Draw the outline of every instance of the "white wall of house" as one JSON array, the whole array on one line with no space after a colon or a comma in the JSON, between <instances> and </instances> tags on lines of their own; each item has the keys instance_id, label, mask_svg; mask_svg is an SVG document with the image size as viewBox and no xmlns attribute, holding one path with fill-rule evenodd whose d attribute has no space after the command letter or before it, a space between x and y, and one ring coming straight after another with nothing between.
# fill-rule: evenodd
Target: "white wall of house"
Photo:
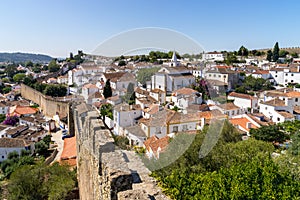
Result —
<instances>
[{"instance_id":1,"label":"white wall of house","mask_svg":"<svg viewBox=\"0 0 300 200\"><path fill-rule=\"evenodd\" d=\"M258 107L258 100L257 98L249 99L236 97L230 96L228 96L229 101L230 100L234 100L233 104L234 103L237 106L241 108L250 108L257 109Z\"/></svg>"},{"instance_id":2,"label":"white wall of house","mask_svg":"<svg viewBox=\"0 0 300 200\"><path fill-rule=\"evenodd\" d=\"M7 114L9 110L9 107L7 106L3 107L0 107L0 114Z\"/></svg>"},{"instance_id":3,"label":"white wall of house","mask_svg":"<svg viewBox=\"0 0 300 200\"><path fill-rule=\"evenodd\" d=\"M274 70L270 71L271 76L272 76L277 84L283 85L287 85L289 83L300 83L300 72L290 72L289 69L285 69L282 71L278 71Z\"/></svg>"},{"instance_id":4,"label":"white wall of house","mask_svg":"<svg viewBox=\"0 0 300 200\"><path fill-rule=\"evenodd\" d=\"M167 127L165 126L150 126L149 128L150 132L149 137L151 137L155 135L159 138L165 137L168 133L167 132Z\"/></svg>"},{"instance_id":5,"label":"white wall of house","mask_svg":"<svg viewBox=\"0 0 300 200\"><path fill-rule=\"evenodd\" d=\"M212 52L214 53L205 53L202 55L202 59L205 60L210 60L223 61L224 59L224 57L222 53L216 53Z\"/></svg>"},{"instance_id":6,"label":"white wall of house","mask_svg":"<svg viewBox=\"0 0 300 200\"><path fill-rule=\"evenodd\" d=\"M197 130L197 123L198 125L199 121L193 121L191 122L183 122L176 124L170 124L169 127L169 133L167 134L173 133L185 131Z\"/></svg>"},{"instance_id":7,"label":"white wall of house","mask_svg":"<svg viewBox=\"0 0 300 200\"><path fill-rule=\"evenodd\" d=\"M119 132L122 132L121 128L122 128L135 125L136 121L135 119L142 116L142 110L139 109L139 110L118 111L114 110L114 133L118 135L119 135Z\"/></svg>"},{"instance_id":8,"label":"white wall of house","mask_svg":"<svg viewBox=\"0 0 300 200\"><path fill-rule=\"evenodd\" d=\"M12 148L0 147L0 162L1 162L7 159L8 154L15 151L20 155L20 154L22 150L26 150L26 148L24 147L16 147Z\"/></svg>"}]
</instances>

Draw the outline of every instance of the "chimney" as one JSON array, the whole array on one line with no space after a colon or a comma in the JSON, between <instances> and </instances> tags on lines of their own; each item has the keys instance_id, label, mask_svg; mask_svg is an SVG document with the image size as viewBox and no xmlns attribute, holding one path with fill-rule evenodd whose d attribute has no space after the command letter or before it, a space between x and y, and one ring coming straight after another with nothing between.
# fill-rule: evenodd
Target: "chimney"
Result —
<instances>
[{"instance_id":1,"label":"chimney","mask_svg":"<svg viewBox=\"0 0 300 200\"><path fill-rule=\"evenodd\" d=\"M251 127L251 122L247 122L246 127L248 129L252 128Z\"/></svg>"}]
</instances>

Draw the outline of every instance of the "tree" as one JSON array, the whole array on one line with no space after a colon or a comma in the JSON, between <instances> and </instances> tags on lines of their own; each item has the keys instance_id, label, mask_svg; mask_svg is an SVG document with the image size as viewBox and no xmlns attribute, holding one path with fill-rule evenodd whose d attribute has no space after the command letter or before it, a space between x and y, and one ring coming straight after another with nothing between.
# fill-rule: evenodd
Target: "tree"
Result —
<instances>
[{"instance_id":1,"label":"tree","mask_svg":"<svg viewBox=\"0 0 300 200\"><path fill-rule=\"evenodd\" d=\"M238 51L238 55L241 56L246 56L247 57L249 53L248 49L245 47L243 46L242 45Z\"/></svg>"},{"instance_id":2,"label":"tree","mask_svg":"<svg viewBox=\"0 0 300 200\"><path fill-rule=\"evenodd\" d=\"M260 140L271 142L283 142L288 139L289 139L289 136L283 131L281 126L279 125L270 125L268 126L263 126L257 129L251 129L250 131L250 135L254 137L255 139Z\"/></svg>"},{"instance_id":3,"label":"tree","mask_svg":"<svg viewBox=\"0 0 300 200\"><path fill-rule=\"evenodd\" d=\"M267 53L267 58L266 58L270 63L272 60L273 54L271 50L268 50Z\"/></svg>"},{"instance_id":4,"label":"tree","mask_svg":"<svg viewBox=\"0 0 300 200\"><path fill-rule=\"evenodd\" d=\"M280 51L278 42L276 42L274 46L273 50L272 54L273 52L273 61L276 62L278 61L279 57L279 51Z\"/></svg>"},{"instance_id":5,"label":"tree","mask_svg":"<svg viewBox=\"0 0 300 200\"><path fill-rule=\"evenodd\" d=\"M35 143L35 153L41 155L45 155L47 153L49 146L42 140L40 141Z\"/></svg>"},{"instance_id":6,"label":"tree","mask_svg":"<svg viewBox=\"0 0 300 200\"><path fill-rule=\"evenodd\" d=\"M120 62L119 60L118 66L125 66L126 64L127 63L123 60L121 60Z\"/></svg>"},{"instance_id":7,"label":"tree","mask_svg":"<svg viewBox=\"0 0 300 200\"><path fill-rule=\"evenodd\" d=\"M51 200L62 199L66 199L68 194L75 186L76 180L76 176L74 172L70 171L70 169L66 166L56 163L50 166L42 164L34 165L26 165L18 168L11 176L8 187L9 194L8 195L9 199L15 200L20 199L47 199Z\"/></svg>"},{"instance_id":8,"label":"tree","mask_svg":"<svg viewBox=\"0 0 300 200\"><path fill-rule=\"evenodd\" d=\"M6 119L6 115L4 114L0 114L0 123L1 123Z\"/></svg>"},{"instance_id":9,"label":"tree","mask_svg":"<svg viewBox=\"0 0 300 200\"><path fill-rule=\"evenodd\" d=\"M60 68L61 67L57 64L57 60L55 59L54 59L49 63L48 68L49 72L57 72Z\"/></svg>"},{"instance_id":10,"label":"tree","mask_svg":"<svg viewBox=\"0 0 300 200\"><path fill-rule=\"evenodd\" d=\"M19 74L15 74L13 77L14 82L21 83L19 82L23 81L26 76L24 73L17 73Z\"/></svg>"},{"instance_id":11,"label":"tree","mask_svg":"<svg viewBox=\"0 0 300 200\"><path fill-rule=\"evenodd\" d=\"M125 93L124 99L129 105L130 103L130 105L135 103L135 97L136 99L135 94L134 87L134 83L131 83L131 81L128 85L126 95Z\"/></svg>"},{"instance_id":12,"label":"tree","mask_svg":"<svg viewBox=\"0 0 300 200\"><path fill-rule=\"evenodd\" d=\"M43 91L44 94L49 96L56 97L62 97L66 95L67 91L67 87L61 84L58 85L48 84L45 87L45 89Z\"/></svg>"},{"instance_id":13,"label":"tree","mask_svg":"<svg viewBox=\"0 0 300 200\"><path fill-rule=\"evenodd\" d=\"M113 108L111 104L106 104L102 105L100 109L100 113L102 117L103 120L105 117L106 116L110 118L111 119L113 119Z\"/></svg>"},{"instance_id":14,"label":"tree","mask_svg":"<svg viewBox=\"0 0 300 200\"><path fill-rule=\"evenodd\" d=\"M280 50L279 53L279 57L287 57L285 56L289 54L289 52L285 50L284 50Z\"/></svg>"},{"instance_id":15,"label":"tree","mask_svg":"<svg viewBox=\"0 0 300 200\"><path fill-rule=\"evenodd\" d=\"M110 83L110 79L109 78L106 82L103 92L103 94L105 98L106 99L112 96L112 91Z\"/></svg>"},{"instance_id":16,"label":"tree","mask_svg":"<svg viewBox=\"0 0 300 200\"><path fill-rule=\"evenodd\" d=\"M27 61L25 64L25 65L27 68L32 67L35 65L31 62L33 61Z\"/></svg>"},{"instance_id":17,"label":"tree","mask_svg":"<svg viewBox=\"0 0 300 200\"><path fill-rule=\"evenodd\" d=\"M8 87L4 87L2 90L3 93L6 94L10 92L12 90L11 87L7 86Z\"/></svg>"},{"instance_id":18,"label":"tree","mask_svg":"<svg viewBox=\"0 0 300 200\"><path fill-rule=\"evenodd\" d=\"M9 65L5 68L5 72L9 78L12 78L17 72L17 66L15 64L11 64Z\"/></svg>"},{"instance_id":19,"label":"tree","mask_svg":"<svg viewBox=\"0 0 300 200\"><path fill-rule=\"evenodd\" d=\"M151 81L151 77L161 68L159 67L154 67L150 68L145 68L138 70L137 75L137 81L143 85L145 85L147 81Z\"/></svg>"}]
</instances>

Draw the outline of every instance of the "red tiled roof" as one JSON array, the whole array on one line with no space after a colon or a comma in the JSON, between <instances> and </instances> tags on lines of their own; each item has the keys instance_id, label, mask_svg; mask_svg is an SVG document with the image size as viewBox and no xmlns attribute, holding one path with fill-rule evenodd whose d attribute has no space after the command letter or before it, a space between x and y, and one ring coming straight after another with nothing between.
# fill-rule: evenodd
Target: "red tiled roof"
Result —
<instances>
[{"instance_id":1,"label":"red tiled roof","mask_svg":"<svg viewBox=\"0 0 300 200\"><path fill-rule=\"evenodd\" d=\"M186 87L173 91L174 96L177 96L179 94L186 95L190 95L196 93L197 93L197 91L190 88L184 88Z\"/></svg>"},{"instance_id":2,"label":"red tiled roof","mask_svg":"<svg viewBox=\"0 0 300 200\"><path fill-rule=\"evenodd\" d=\"M15 111L14 109L13 113L9 113L12 115L22 115L31 114L35 114L38 110L37 108L33 108L28 106L16 106Z\"/></svg>"},{"instance_id":3,"label":"red tiled roof","mask_svg":"<svg viewBox=\"0 0 300 200\"><path fill-rule=\"evenodd\" d=\"M72 160L72 159L76 161L77 154L76 147L76 138L75 136L70 138L65 138L64 141L64 145L60 160L62 161L63 159L63 161L68 160ZM73 164L74 164L74 162L74 161L70 161L71 162L67 161L69 164ZM76 164L76 162L75 162L75 164Z\"/></svg>"},{"instance_id":4,"label":"red tiled roof","mask_svg":"<svg viewBox=\"0 0 300 200\"><path fill-rule=\"evenodd\" d=\"M253 99L256 97L250 96L252 95L238 93L234 92L231 92L228 96L236 97L246 99Z\"/></svg>"},{"instance_id":5,"label":"red tiled roof","mask_svg":"<svg viewBox=\"0 0 300 200\"><path fill-rule=\"evenodd\" d=\"M247 123L251 123L251 128L255 128L253 129L259 128L252 123L251 122L251 121L244 117L240 118L233 118L229 120L231 124L232 123L234 125L238 125L244 129L248 131L251 129L247 128Z\"/></svg>"}]
</instances>

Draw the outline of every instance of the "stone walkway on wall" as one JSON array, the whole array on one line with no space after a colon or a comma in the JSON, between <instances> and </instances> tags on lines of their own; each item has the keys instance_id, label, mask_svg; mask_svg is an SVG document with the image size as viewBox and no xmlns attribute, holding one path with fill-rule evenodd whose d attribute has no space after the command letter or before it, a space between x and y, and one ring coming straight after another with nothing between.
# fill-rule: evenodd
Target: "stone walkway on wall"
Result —
<instances>
[{"instance_id":1,"label":"stone walkway on wall","mask_svg":"<svg viewBox=\"0 0 300 200\"><path fill-rule=\"evenodd\" d=\"M161 190L157 185L157 183L155 179L149 176L150 172L145 166L141 159L132 151L121 150L124 159L127 164L129 170L130 170L133 177L133 181L132 190L128 190L123 192L119 192L118 195L118 200L126 200L130 199L149 200L161 200L170 199L164 195Z\"/></svg>"}]
</instances>

